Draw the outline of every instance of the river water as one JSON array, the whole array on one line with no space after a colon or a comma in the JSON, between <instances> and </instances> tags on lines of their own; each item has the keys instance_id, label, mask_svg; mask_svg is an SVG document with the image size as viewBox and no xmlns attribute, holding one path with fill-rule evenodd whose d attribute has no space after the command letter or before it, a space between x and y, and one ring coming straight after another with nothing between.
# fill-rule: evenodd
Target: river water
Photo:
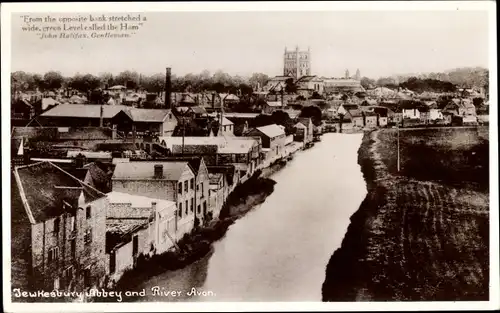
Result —
<instances>
[{"instance_id":1,"label":"river water","mask_svg":"<svg viewBox=\"0 0 500 313\"><path fill-rule=\"evenodd\" d=\"M220 241L214 243L214 252L201 260L182 269L161 274L137 286L138 290L146 290L146 297L139 297L136 301L322 301L321 289L325 276L326 266L333 252L340 246L350 221L350 217L358 208L366 194L366 186L360 167L357 163L357 153L363 134L345 134L327 133L313 148L296 153L293 160L278 172L269 177L276 182L274 192L261 204L231 225L226 234ZM157 287L162 293L153 294L152 287ZM165 293L178 290L178 294ZM194 289L201 294L193 294Z\"/></svg>"}]
</instances>

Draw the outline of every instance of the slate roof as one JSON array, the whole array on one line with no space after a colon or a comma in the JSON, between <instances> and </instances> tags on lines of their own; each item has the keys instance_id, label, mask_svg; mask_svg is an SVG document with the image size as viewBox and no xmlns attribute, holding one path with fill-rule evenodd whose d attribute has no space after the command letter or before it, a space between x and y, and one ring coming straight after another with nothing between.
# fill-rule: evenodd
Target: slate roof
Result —
<instances>
[{"instance_id":1,"label":"slate roof","mask_svg":"<svg viewBox=\"0 0 500 313\"><path fill-rule=\"evenodd\" d=\"M250 151L253 147L255 142L252 140L229 140L225 146L220 148L219 149L218 153L225 154L244 154L250 152Z\"/></svg>"},{"instance_id":2,"label":"slate roof","mask_svg":"<svg viewBox=\"0 0 500 313\"><path fill-rule=\"evenodd\" d=\"M94 201L105 196L105 195L57 166L49 162L42 162L32 164L27 166L17 167L14 174L16 180L15 182L19 188L21 198L25 197L27 206L25 207L28 217L33 216L32 223L37 223L64 213L62 202L64 200L75 208L78 206L79 201L83 201L86 204ZM75 188L61 189L54 186L67 187L81 187L81 189Z\"/></svg>"},{"instance_id":3,"label":"slate roof","mask_svg":"<svg viewBox=\"0 0 500 313\"><path fill-rule=\"evenodd\" d=\"M216 154L218 150L218 146L215 144L196 144L198 145L190 144L185 144L183 149L181 145L177 144L173 144L171 149L173 154L179 154L184 153L190 155L197 155Z\"/></svg>"},{"instance_id":4,"label":"slate roof","mask_svg":"<svg viewBox=\"0 0 500 313\"><path fill-rule=\"evenodd\" d=\"M61 104L41 114L41 116L48 117L70 117L93 118L100 118L100 113L101 105L89 104ZM120 105L102 105L103 109L103 117L108 119L113 117L119 112L130 107Z\"/></svg>"},{"instance_id":5,"label":"slate roof","mask_svg":"<svg viewBox=\"0 0 500 313\"><path fill-rule=\"evenodd\" d=\"M163 122L167 116L167 115L172 112L168 109L148 109L130 108L129 111L133 121L138 122Z\"/></svg>"},{"instance_id":6,"label":"slate roof","mask_svg":"<svg viewBox=\"0 0 500 313\"><path fill-rule=\"evenodd\" d=\"M359 106L355 104L342 104L342 107L346 110L348 111L351 110L359 109Z\"/></svg>"},{"instance_id":7,"label":"slate roof","mask_svg":"<svg viewBox=\"0 0 500 313\"><path fill-rule=\"evenodd\" d=\"M279 126L275 124L270 124L272 125L268 125L255 128L258 130L262 133L271 138L286 134L285 133L285 131Z\"/></svg>"},{"instance_id":8,"label":"slate roof","mask_svg":"<svg viewBox=\"0 0 500 313\"><path fill-rule=\"evenodd\" d=\"M166 157L163 157L159 159L156 159L156 161L186 161L194 172L195 176L197 176L202 162L202 157L200 156L170 156Z\"/></svg>"},{"instance_id":9,"label":"slate roof","mask_svg":"<svg viewBox=\"0 0 500 313\"><path fill-rule=\"evenodd\" d=\"M126 180L131 180L135 179L140 180L158 180L154 178L154 166L158 164L163 166L163 176L162 180L171 180L175 181L179 180L182 174L188 166L188 162L150 161L146 162L140 161L134 161L130 162L118 163L116 165L112 179L117 180L125 179Z\"/></svg>"}]
</instances>

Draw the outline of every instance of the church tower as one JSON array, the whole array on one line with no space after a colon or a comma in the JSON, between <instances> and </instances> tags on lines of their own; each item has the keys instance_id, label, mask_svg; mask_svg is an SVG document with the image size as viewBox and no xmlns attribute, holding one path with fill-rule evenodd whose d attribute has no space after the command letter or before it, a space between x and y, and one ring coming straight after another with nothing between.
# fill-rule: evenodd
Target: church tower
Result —
<instances>
[{"instance_id":1,"label":"church tower","mask_svg":"<svg viewBox=\"0 0 500 313\"><path fill-rule=\"evenodd\" d=\"M361 70L357 69L354 79L358 81L362 80L361 79L361 76L360 71Z\"/></svg>"},{"instance_id":2,"label":"church tower","mask_svg":"<svg viewBox=\"0 0 500 313\"><path fill-rule=\"evenodd\" d=\"M345 73L345 77L343 78L348 79L350 78L350 74L348 69L346 69Z\"/></svg>"},{"instance_id":3,"label":"church tower","mask_svg":"<svg viewBox=\"0 0 500 313\"><path fill-rule=\"evenodd\" d=\"M295 50L289 51L285 46L284 59L284 65L283 76L290 76L297 80L298 79L303 76L307 76L311 75L311 57L310 48L306 51L301 51L297 45Z\"/></svg>"}]
</instances>

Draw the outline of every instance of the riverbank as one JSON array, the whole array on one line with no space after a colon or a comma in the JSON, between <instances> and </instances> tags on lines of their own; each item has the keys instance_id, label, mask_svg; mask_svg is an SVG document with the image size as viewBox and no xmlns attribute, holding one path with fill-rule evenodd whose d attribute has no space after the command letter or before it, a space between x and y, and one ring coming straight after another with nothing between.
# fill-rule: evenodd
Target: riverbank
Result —
<instances>
[{"instance_id":1,"label":"riverbank","mask_svg":"<svg viewBox=\"0 0 500 313\"><path fill-rule=\"evenodd\" d=\"M200 227L178 242L179 249L167 252L149 257L141 255L138 259L135 267L124 272L121 278L115 284L108 287L108 290L121 291L131 291L140 283L165 272L178 270L196 262L201 259L210 255L213 251L212 244L224 237L228 229L232 224L266 199L274 190L275 181L268 178L271 174L280 170L284 165L278 161L267 168L256 171L253 176L233 190L228 197L221 211L219 219L204 227ZM110 300L94 298L96 302ZM129 299L133 302L133 297Z\"/></svg>"},{"instance_id":2,"label":"riverbank","mask_svg":"<svg viewBox=\"0 0 500 313\"><path fill-rule=\"evenodd\" d=\"M482 174L488 170L487 147L482 129L470 129L437 131L433 130L406 131L401 133L401 172L396 171L396 130L381 130L365 133L357 155L367 186L368 193L357 212L352 215L350 225L340 248L334 252L327 266L322 291L324 301L427 301L488 300L489 258L488 203L487 178Z\"/></svg>"}]
</instances>

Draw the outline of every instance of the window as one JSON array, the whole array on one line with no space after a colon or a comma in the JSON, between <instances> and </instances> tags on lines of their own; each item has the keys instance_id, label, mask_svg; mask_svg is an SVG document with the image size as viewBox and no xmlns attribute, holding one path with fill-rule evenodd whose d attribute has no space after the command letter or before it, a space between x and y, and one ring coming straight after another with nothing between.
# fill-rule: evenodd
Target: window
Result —
<instances>
[{"instance_id":1,"label":"window","mask_svg":"<svg viewBox=\"0 0 500 313\"><path fill-rule=\"evenodd\" d=\"M191 212L194 212L194 198L191 198L191 202L190 209Z\"/></svg>"},{"instance_id":2,"label":"window","mask_svg":"<svg viewBox=\"0 0 500 313\"><path fill-rule=\"evenodd\" d=\"M73 278L73 268L74 267L70 266L64 270L63 275L64 273L64 277L66 281L66 282L70 282Z\"/></svg>"},{"instance_id":3,"label":"window","mask_svg":"<svg viewBox=\"0 0 500 313\"><path fill-rule=\"evenodd\" d=\"M71 239L70 242L71 257L74 259L76 258L76 243L75 239Z\"/></svg>"},{"instance_id":4,"label":"window","mask_svg":"<svg viewBox=\"0 0 500 313\"><path fill-rule=\"evenodd\" d=\"M91 206L88 206L86 209L86 219L90 219L91 217Z\"/></svg>"},{"instance_id":5,"label":"window","mask_svg":"<svg viewBox=\"0 0 500 313\"><path fill-rule=\"evenodd\" d=\"M207 204L205 200L203 203L203 214L206 215L207 213Z\"/></svg>"},{"instance_id":6,"label":"window","mask_svg":"<svg viewBox=\"0 0 500 313\"><path fill-rule=\"evenodd\" d=\"M194 179L193 177L190 181L190 189L193 190L194 188Z\"/></svg>"},{"instance_id":7,"label":"window","mask_svg":"<svg viewBox=\"0 0 500 313\"><path fill-rule=\"evenodd\" d=\"M187 193L188 191L188 181L184 181L184 192Z\"/></svg>"},{"instance_id":8,"label":"window","mask_svg":"<svg viewBox=\"0 0 500 313\"><path fill-rule=\"evenodd\" d=\"M204 195L204 188L203 183L200 183L201 187L201 197L205 196Z\"/></svg>"},{"instance_id":9,"label":"window","mask_svg":"<svg viewBox=\"0 0 500 313\"><path fill-rule=\"evenodd\" d=\"M114 273L116 268L116 256L115 251L112 251L110 255L110 273Z\"/></svg>"},{"instance_id":10,"label":"window","mask_svg":"<svg viewBox=\"0 0 500 313\"><path fill-rule=\"evenodd\" d=\"M199 191L199 184L197 184L196 187L196 191Z\"/></svg>"},{"instance_id":11,"label":"window","mask_svg":"<svg viewBox=\"0 0 500 313\"><path fill-rule=\"evenodd\" d=\"M57 234L59 233L60 227L60 219L58 216L54 221L54 233Z\"/></svg>"},{"instance_id":12,"label":"window","mask_svg":"<svg viewBox=\"0 0 500 313\"><path fill-rule=\"evenodd\" d=\"M197 207L197 213L201 213L201 207L199 204Z\"/></svg>"},{"instance_id":13,"label":"window","mask_svg":"<svg viewBox=\"0 0 500 313\"><path fill-rule=\"evenodd\" d=\"M69 231L72 232L75 230L76 226L76 220L75 216L71 216L69 219Z\"/></svg>"},{"instance_id":14,"label":"window","mask_svg":"<svg viewBox=\"0 0 500 313\"><path fill-rule=\"evenodd\" d=\"M178 187L178 193L181 194L182 194L182 182L179 182Z\"/></svg>"},{"instance_id":15,"label":"window","mask_svg":"<svg viewBox=\"0 0 500 313\"><path fill-rule=\"evenodd\" d=\"M179 203L179 218L182 218L182 203Z\"/></svg>"},{"instance_id":16,"label":"window","mask_svg":"<svg viewBox=\"0 0 500 313\"><path fill-rule=\"evenodd\" d=\"M138 236L136 235L134 236L133 237L133 244L132 255L135 256L138 254Z\"/></svg>"},{"instance_id":17,"label":"window","mask_svg":"<svg viewBox=\"0 0 500 313\"><path fill-rule=\"evenodd\" d=\"M88 229L85 234L84 237L84 243L87 245L91 243L92 241L92 233L91 229Z\"/></svg>"},{"instance_id":18,"label":"window","mask_svg":"<svg viewBox=\"0 0 500 313\"><path fill-rule=\"evenodd\" d=\"M185 213L187 216L189 208L188 201L187 199L185 202Z\"/></svg>"},{"instance_id":19,"label":"window","mask_svg":"<svg viewBox=\"0 0 500 313\"><path fill-rule=\"evenodd\" d=\"M84 284L85 288L88 287L90 287L91 283L91 275L90 268L86 268L84 271Z\"/></svg>"},{"instance_id":20,"label":"window","mask_svg":"<svg viewBox=\"0 0 500 313\"><path fill-rule=\"evenodd\" d=\"M48 257L48 261L49 263L58 260L59 254L59 247L56 247L49 249Z\"/></svg>"}]
</instances>

